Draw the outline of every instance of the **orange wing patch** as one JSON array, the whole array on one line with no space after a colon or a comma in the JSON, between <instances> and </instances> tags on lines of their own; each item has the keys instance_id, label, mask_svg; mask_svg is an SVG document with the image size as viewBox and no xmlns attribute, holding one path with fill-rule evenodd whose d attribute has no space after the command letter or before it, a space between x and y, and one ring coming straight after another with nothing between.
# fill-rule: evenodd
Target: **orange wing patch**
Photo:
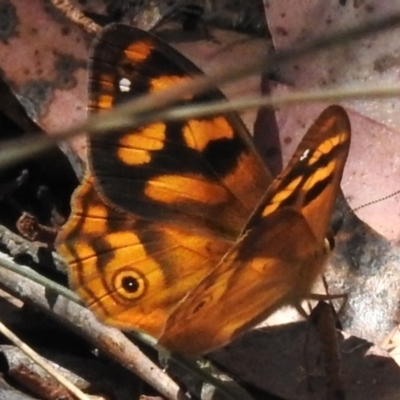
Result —
<instances>
[{"instance_id":1,"label":"orange wing patch","mask_svg":"<svg viewBox=\"0 0 400 400\"><path fill-rule=\"evenodd\" d=\"M220 116L209 120L188 120L183 129L183 136L187 147L194 149L200 152L204 151L210 143L210 139L214 140L223 139L232 139L234 135L232 128L226 119ZM210 130L211 131L215 132L211 139L209 134Z\"/></svg>"},{"instance_id":2,"label":"orange wing patch","mask_svg":"<svg viewBox=\"0 0 400 400\"><path fill-rule=\"evenodd\" d=\"M152 43L149 41L135 41L130 44L127 47L124 51L124 54L127 60L129 60L132 64L145 62L153 50Z\"/></svg>"},{"instance_id":3,"label":"orange wing patch","mask_svg":"<svg viewBox=\"0 0 400 400\"><path fill-rule=\"evenodd\" d=\"M163 149L164 145L166 125L163 123L155 123L140 129L142 130L126 134L119 139L118 146L118 157L121 163L128 165L139 165L151 162L152 157L151 152L159 151Z\"/></svg>"},{"instance_id":4,"label":"orange wing patch","mask_svg":"<svg viewBox=\"0 0 400 400\"><path fill-rule=\"evenodd\" d=\"M150 85L150 91L153 92L158 92L166 89L178 84L189 81L191 79L190 78L186 76L166 75L161 75L163 76L156 77L151 79L149 83ZM193 96L186 96L185 98L186 100L190 100Z\"/></svg>"}]
</instances>

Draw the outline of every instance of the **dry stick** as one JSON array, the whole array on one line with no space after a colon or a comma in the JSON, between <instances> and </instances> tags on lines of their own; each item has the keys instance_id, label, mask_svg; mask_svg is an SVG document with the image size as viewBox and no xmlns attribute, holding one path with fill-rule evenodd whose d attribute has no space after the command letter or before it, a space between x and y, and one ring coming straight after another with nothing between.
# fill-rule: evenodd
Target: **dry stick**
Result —
<instances>
[{"instance_id":1,"label":"dry stick","mask_svg":"<svg viewBox=\"0 0 400 400\"><path fill-rule=\"evenodd\" d=\"M81 299L73 292L67 288L55 282L36 272L32 269L28 267L20 265L8 260L2 256L0 256L0 267L4 268L30 280L31 281L39 284L47 288L52 290L58 294L63 296L68 299L78 304L82 304Z\"/></svg>"},{"instance_id":2,"label":"dry stick","mask_svg":"<svg viewBox=\"0 0 400 400\"><path fill-rule=\"evenodd\" d=\"M174 400L185 400L189 399L181 391L174 381L155 364L148 359L144 354L117 329L105 326L96 319L90 311L60 295L50 296L51 291L27 278L3 268L0 268L0 285L3 289L25 302L33 305L72 330L85 337L100 349L153 387L165 397ZM49 299L54 301L49 305Z\"/></svg>"},{"instance_id":3,"label":"dry stick","mask_svg":"<svg viewBox=\"0 0 400 400\"><path fill-rule=\"evenodd\" d=\"M69 0L50 0L54 7L58 9L62 13L70 20L80 26L89 33L97 33L101 30L101 26L95 23L89 18L88 18L76 7L71 4Z\"/></svg>"},{"instance_id":4,"label":"dry stick","mask_svg":"<svg viewBox=\"0 0 400 400\"><path fill-rule=\"evenodd\" d=\"M400 23L400 14L396 14L380 21L375 22L308 43L298 45L291 49L278 52L243 66L235 66L227 70L222 70L208 76L200 76L188 82L184 82L166 90L153 94L142 96L132 101L126 103L110 111L89 117L87 121L70 129L56 133L50 137L40 135L29 140L14 140L3 146L3 150L0 157L0 168L13 165L21 160L38 154L53 146L56 142L84 132L93 133L104 133L115 127L134 127L160 120L160 111L186 96L200 93L229 81L271 68L276 68L296 59L352 41L363 38L374 33L392 28ZM267 104L273 104L272 100Z\"/></svg>"},{"instance_id":5,"label":"dry stick","mask_svg":"<svg viewBox=\"0 0 400 400\"><path fill-rule=\"evenodd\" d=\"M40 245L37 244L21 237L0 224L0 244L6 247L8 251L13 258L17 254L26 254L30 256L35 263L40 264L41 262L41 251L43 250ZM66 275L68 270L68 267L59 255L53 251L51 254L52 269L53 268ZM51 261L46 261L46 268L49 268L47 263Z\"/></svg>"},{"instance_id":6,"label":"dry stick","mask_svg":"<svg viewBox=\"0 0 400 400\"><path fill-rule=\"evenodd\" d=\"M86 128L91 135L100 134L105 134L116 129L133 128L157 121L174 121L213 115L233 111L237 111L255 108L321 102L329 102L350 99L368 99L372 97L377 98L392 98L400 95L400 86L386 86L366 85L362 87L341 87L312 91L300 91L288 94L275 96L268 96L220 102L177 107L172 107L141 114L132 114L124 105L89 118L86 123L51 136L38 135L34 138L4 142L0 155L0 170L14 165L23 160L38 154L60 141L82 133L82 129Z\"/></svg>"},{"instance_id":7,"label":"dry stick","mask_svg":"<svg viewBox=\"0 0 400 400\"><path fill-rule=\"evenodd\" d=\"M72 383L62 375L54 368L40 357L40 355L27 345L23 342L10 330L2 323L0 321L0 332L13 343L23 352L45 371L53 377L79 400L91 400L90 397L85 394L78 388Z\"/></svg>"}]
</instances>

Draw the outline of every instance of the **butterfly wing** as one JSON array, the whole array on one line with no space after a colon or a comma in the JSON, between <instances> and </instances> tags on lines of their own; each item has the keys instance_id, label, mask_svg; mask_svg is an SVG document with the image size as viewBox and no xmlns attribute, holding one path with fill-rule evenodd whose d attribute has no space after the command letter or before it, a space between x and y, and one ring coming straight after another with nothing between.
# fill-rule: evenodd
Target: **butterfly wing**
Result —
<instances>
[{"instance_id":1,"label":"butterfly wing","mask_svg":"<svg viewBox=\"0 0 400 400\"><path fill-rule=\"evenodd\" d=\"M231 247L271 181L270 175L255 152L250 138L240 119L233 113L197 120L191 120L180 123L157 123L132 130L117 131L110 135L91 138L89 155L90 173L74 194L70 218L58 236L57 249L69 265L70 285L99 317L109 323L127 329L140 329L158 338L170 314L183 297L205 277ZM121 25L114 25L104 30L93 50L90 83L90 108L94 112L111 108L116 104L138 95L167 88L184 79L189 79L200 71L181 55L148 33ZM215 91L210 94L184 100L185 105L200 101L212 101L224 99L220 91Z\"/></svg>"},{"instance_id":2,"label":"butterfly wing","mask_svg":"<svg viewBox=\"0 0 400 400\"><path fill-rule=\"evenodd\" d=\"M112 134L93 137L90 141L89 161L95 176L95 183L104 200L116 207L143 218L188 227L236 239L237 234L272 180L269 173L257 154L245 126L234 112L221 115L168 123L160 122L134 129L120 130ZM201 71L179 53L149 33L123 25L114 25L105 29L94 47L90 83L90 109L95 112L111 108L115 105L141 95L159 91L199 75ZM226 99L220 91L215 90L206 94L196 96L188 95L179 104L188 105Z\"/></svg>"},{"instance_id":3,"label":"butterfly wing","mask_svg":"<svg viewBox=\"0 0 400 400\"><path fill-rule=\"evenodd\" d=\"M231 246L230 242L219 240L211 242L209 238L184 230L162 226L154 222L132 217L121 211L107 206L101 199L93 184L93 179L89 174L73 197L73 211L68 222L59 235L57 249L69 265L70 286L103 321L119 327L141 330L155 337L159 336L167 319L172 311L189 290L199 282L218 262Z\"/></svg>"},{"instance_id":4,"label":"butterfly wing","mask_svg":"<svg viewBox=\"0 0 400 400\"><path fill-rule=\"evenodd\" d=\"M168 348L192 356L197 356L226 344L243 331L255 325L282 305L296 303L307 296L315 279L321 271L327 256L327 250L324 242L336 195L340 188L340 182L350 143L350 125L347 115L341 107L331 106L324 111L304 137L288 166L267 191L260 206L249 221L243 235L212 272L186 297L169 318L160 342Z\"/></svg>"},{"instance_id":5,"label":"butterfly wing","mask_svg":"<svg viewBox=\"0 0 400 400\"><path fill-rule=\"evenodd\" d=\"M253 222L272 213L279 208L291 207L301 212L316 237L322 240L325 238L337 194L340 188L340 182L350 146L351 128L347 114L341 106L330 106L321 113L305 135L285 170L275 179L266 192L258 210L250 221L247 228L251 226Z\"/></svg>"}]
</instances>

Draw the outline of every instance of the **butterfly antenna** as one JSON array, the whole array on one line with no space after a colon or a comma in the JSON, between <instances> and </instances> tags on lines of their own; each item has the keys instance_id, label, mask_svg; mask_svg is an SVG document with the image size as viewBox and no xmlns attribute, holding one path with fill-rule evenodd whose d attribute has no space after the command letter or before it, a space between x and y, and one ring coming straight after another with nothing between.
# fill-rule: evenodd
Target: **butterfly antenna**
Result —
<instances>
[{"instance_id":1,"label":"butterfly antenna","mask_svg":"<svg viewBox=\"0 0 400 400\"><path fill-rule=\"evenodd\" d=\"M399 194L400 194L400 190L397 191L392 193L388 195L372 201L368 202L353 209L354 212L366 207L382 201L386 200Z\"/></svg>"}]
</instances>

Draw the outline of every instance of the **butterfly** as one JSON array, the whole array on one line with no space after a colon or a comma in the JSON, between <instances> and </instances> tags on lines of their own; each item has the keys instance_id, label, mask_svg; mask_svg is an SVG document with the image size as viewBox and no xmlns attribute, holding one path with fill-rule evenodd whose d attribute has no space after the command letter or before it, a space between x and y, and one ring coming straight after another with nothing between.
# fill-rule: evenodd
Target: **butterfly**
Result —
<instances>
[{"instance_id":1,"label":"butterfly","mask_svg":"<svg viewBox=\"0 0 400 400\"><path fill-rule=\"evenodd\" d=\"M159 344L193 358L222 346L263 319L283 304L296 304L307 296L327 257L326 235L350 144L350 125L346 112L339 106L329 106L316 120L306 134L285 170L274 180L258 154L244 125L234 112L176 122L159 122L133 129L122 129L89 139L88 174L73 195L71 216L57 237L57 249L69 265L69 284L100 319L119 328L143 331L158 339ZM89 84L89 109L93 112L107 110L128 99L163 89L202 73L189 60L151 34L123 25L112 25L103 30L93 46ZM226 99L218 89L205 94L188 96L180 102L185 105Z\"/></svg>"}]
</instances>

